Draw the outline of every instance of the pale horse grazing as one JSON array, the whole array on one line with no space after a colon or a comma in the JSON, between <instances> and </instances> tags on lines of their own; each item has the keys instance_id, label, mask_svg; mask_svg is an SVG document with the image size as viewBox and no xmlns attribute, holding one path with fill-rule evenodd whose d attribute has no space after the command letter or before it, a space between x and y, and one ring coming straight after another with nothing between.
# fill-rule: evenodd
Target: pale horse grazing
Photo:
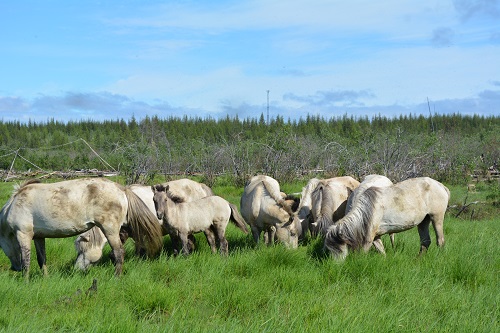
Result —
<instances>
[{"instance_id":1,"label":"pale horse grazing","mask_svg":"<svg viewBox=\"0 0 500 333\"><path fill-rule=\"evenodd\" d=\"M103 249L107 242L102 232L97 226L78 236L75 240L75 246L77 253L77 258L75 264L75 268L84 270L88 269L91 265L99 261L102 256ZM214 195L212 189L206 185L186 178L173 180L162 185L169 185L170 189L168 195L180 202L194 200L208 196ZM129 187L146 205L152 213L156 216L156 211L153 199L153 192L150 186L134 184ZM120 237L123 244L129 237L126 227L120 231ZM194 237L190 234L190 246L194 248ZM136 254L142 253L141 247L136 247ZM162 234L167 235L166 229L162 227ZM157 219L157 222L161 225L163 222Z\"/></svg>"},{"instance_id":2,"label":"pale horse grazing","mask_svg":"<svg viewBox=\"0 0 500 333\"><path fill-rule=\"evenodd\" d=\"M241 230L245 233L248 233L245 222L243 218L238 211L236 206L223 198L215 195L206 197L188 202L175 203L167 194L169 186L159 185L152 186L154 194L153 199L156 209L158 219L162 219L164 227L172 237L180 240L182 247L181 252L186 255L189 254L188 236L193 233L204 232L213 252L217 252L216 243L219 243L220 251L222 255L228 255L228 244L225 234L226 228L230 220Z\"/></svg>"},{"instance_id":3,"label":"pale horse grazing","mask_svg":"<svg viewBox=\"0 0 500 333\"><path fill-rule=\"evenodd\" d=\"M274 179L268 176L262 175L258 175L251 178L245 187L240 202L241 214L247 223L250 225L255 242L258 244L262 230L267 234L265 237L266 244L270 245L276 236L279 241L292 248L298 248L298 238L300 223L296 213L292 211L291 207L284 199L280 192L280 187L278 182Z\"/></svg>"},{"instance_id":4,"label":"pale horse grazing","mask_svg":"<svg viewBox=\"0 0 500 333\"><path fill-rule=\"evenodd\" d=\"M127 226L136 241L152 256L160 251L162 244L161 228L156 218L139 197L127 187L103 178L87 178L45 184L38 181L29 181L17 188L12 196L0 212L0 245L10 260L13 270L22 271L29 275L31 239L35 242L38 264L46 275L45 238L60 238L73 236L86 231L95 226L99 227L109 242L115 257L115 275L121 275L124 258L124 252L119 234L122 227Z\"/></svg>"},{"instance_id":5,"label":"pale horse grazing","mask_svg":"<svg viewBox=\"0 0 500 333\"><path fill-rule=\"evenodd\" d=\"M372 245L375 238L385 234L401 232L417 226L420 238L420 254L425 253L431 243L429 228L431 222L436 234L436 240L439 247L444 245L443 223L450 196L449 189L439 182L428 177L412 178L388 187L370 187L361 194L348 214L335 224L328 228L325 238L324 247L334 258L342 260L348 255L348 249L368 251Z\"/></svg>"},{"instance_id":6,"label":"pale horse grazing","mask_svg":"<svg viewBox=\"0 0 500 333\"><path fill-rule=\"evenodd\" d=\"M349 176L343 176L324 179L312 178L302 190L301 200L298 210L298 215L302 225L303 235L308 229L312 236L316 236L321 229L330 225L342 218L345 214L346 203L349 196L360 184L357 180Z\"/></svg>"},{"instance_id":7,"label":"pale horse grazing","mask_svg":"<svg viewBox=\"0 0 500 333\"><path fill-rule=\"evenodd\" d=\"M388 178L384 176L380 175L373 174L365 177L361 183L353 192L349 197L347 201L345 212L346 214L350 211L357 201L361 195L367 188L375 186L376 187L381 187L392 186L393 182ZM375 237L373 244L377 251L383 254L385 254L384 246L380 237ZM394 232L389 234L392 247L394 248Z\"/></svg>"}]
</instances>

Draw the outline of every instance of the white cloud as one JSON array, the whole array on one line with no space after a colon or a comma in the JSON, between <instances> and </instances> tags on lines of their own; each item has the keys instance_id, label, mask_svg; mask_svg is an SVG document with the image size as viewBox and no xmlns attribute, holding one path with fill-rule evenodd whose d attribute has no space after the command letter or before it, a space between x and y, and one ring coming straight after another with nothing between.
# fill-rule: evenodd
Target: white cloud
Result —
<instances>
[{"instance_id":1,"label":"white cloud","mask_svg":"<svg viewBox=\"0 0 500 333\"><path fill-rule=\"evenodd\" d=\"M266 1L262 0L201 2L195 1L181 2L172 0L158 4L131 3L127 6L104 6L84 13L76 23L89 22L85 29L72 27L70 21L63 22L80 34L77 49L65 42L73 40L74 35L53 36L49 44L38 38L33 44L15 42L8 53L14 66L7 68L8 85L0 85L0 92L13 97L4 97L0 102L0 117L11 117L9 109L21 114L46 118L54 116L69 117L105 117L102 110L113 110L113 118L151 113L168 114L189 112L193 115L218 114L265 110L266 90L270 90L271 105L277 111L298 116L308 112L331 114L344 113L346 108L351 112L372 114L383 109L399 112L412 110L429 98L444 102L439 106L444 110L455 110L459 104L483 112L487 103L497 103L490 83L499 80L500 28L498 1L492 0L372 1L289 0ZM101 18L98 26L81 18L97 17L98 12ZM28 56L36 48L51 51ZM16 52L27 58L16 63ZM23 65L29 58L30 70ZM30 92L31 98L25 94L16 92Z\"/></svg>"}]
</instances>

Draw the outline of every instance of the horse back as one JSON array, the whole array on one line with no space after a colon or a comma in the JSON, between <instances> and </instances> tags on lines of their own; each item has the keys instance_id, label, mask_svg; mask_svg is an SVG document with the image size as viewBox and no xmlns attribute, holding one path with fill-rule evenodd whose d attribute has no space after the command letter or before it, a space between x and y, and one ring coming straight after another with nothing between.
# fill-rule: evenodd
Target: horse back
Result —
<instances>
[{"instance_id":1,"label":"horse back","mask_svg":"<svg viewBox=\"0 0 500 333\"><path fill-rule=\"evenodd\" d=\"M449 192L447 188L439 182L429 177L420 177L406 180L389 187L379 188L384 194L381 197L382 202L389 211L398 211L401 215L412 216L424 216L430 214L444 214L448 204L449 196Z\"/></svg>"},{"instance_id":2,"label":"horse back","mask_svg":"<svg viewBox=\"0 0 500 333\"><path fill-rule=\"evenodd\" d=\"M269 223L273 224L278 223L283 223L289 220L292 211L287 211L288 205L287 207L280 193L279 183L274 179L267 176L260 175L258 176L254 176L246 186L242 195L240 203L241 214L247 222L255 221L259 224L265 224Z\"/></svg>"},{"instance_id":3,"label":"horse back","mask_svg":"<svg viewBox=\"0 0 500 333\"><path fill-rule=\"evenodd\" d=\"M87 230L94 222L99 223L103 216L111 216L120 223L125 221L127 205L124 193L116 183L100 178L70 180L53 183L34 183L21 187L14 196L8 218L9 224L25 231L32 229L35 237L65 237L77 234Z\"/></svg>"},{"instance_id":4,"label":"horse back","mask_svg":"<svg viewBox=\"0 0 500 333\"><path fill-rule=\"evenodd\" d=\"M208 196L214 195L212 189L206 185L186 178L175 180L162 184L169 187L169 195L177 197L183 201L190 201L199 199Z\"/></svg>"}]
</instances>

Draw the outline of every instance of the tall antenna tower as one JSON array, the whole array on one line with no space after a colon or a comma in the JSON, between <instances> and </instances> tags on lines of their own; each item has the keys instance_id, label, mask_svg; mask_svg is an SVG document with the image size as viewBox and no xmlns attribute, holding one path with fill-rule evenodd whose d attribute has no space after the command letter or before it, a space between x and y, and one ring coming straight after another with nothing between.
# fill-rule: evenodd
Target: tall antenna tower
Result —
<instances>
[{"instance_id":1,"label":"tall antenna tower","mask_svg":"<svg viewBox=\"0 0 500 333\"><path fill-rule=\"evenodd\" d=\"M270 90L267 90L267 123L269 126L269 94Z\"/></svg>"}]
</instances>

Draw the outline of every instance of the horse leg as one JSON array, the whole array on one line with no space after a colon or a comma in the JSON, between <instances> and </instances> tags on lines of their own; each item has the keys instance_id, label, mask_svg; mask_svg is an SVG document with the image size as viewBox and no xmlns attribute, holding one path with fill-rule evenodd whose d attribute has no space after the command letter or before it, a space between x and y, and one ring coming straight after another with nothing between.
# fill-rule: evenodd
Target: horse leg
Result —
<instances>
[{"instance_id":1,"label":"horse leg","mask_svg":"<svg viewBox=\"0 0 500 333\"><path fill-rule=\"evenodd\" d=\"M19 244L20 248L21 256L21 269L26 278L29 278L29 274L31 255L31 245L32 235L28 235L19 231L16 234L17 240Z\"/></svg>"},{"instance_id":2,"label":"horse leg","mask_svg":"<svg viewBox=\"0 0 500 333\"><path fill-rule=\"evenodd\" d=\"M228 243L226 238L225 237L225 228L224 228L220 226L218 228L217 226L215 232L220 244L220 251L221 255L226 256L228 255Z\"/></svg>"},{"instance_id":3,"label":"horse leg","mask_svg":"<svg viewBox=\"0 0 500 333\"><path fill-rule=\"evenodd\" d=\"M103 231L112 250L115 260L114 265L115 263L115 276L121 276L123 269L124 256L124 252L123 245L120 239L119 234L111 234Z\"/></svg>"},{"instance_id":4,"label":"horse leg","mask_svg":"<svg viewBox=\"0 0 500 333\"><path fill-rule=\"evenodd\" d=\"M120 234L119 232L121 244L125 244L128 239L130 236L131 232L129 227L127 226L122 226L120 229ZM142 247L136 242L135 245L135 255L139 257L144 258L146 257L146 250Z\"/></svg>"},{"instance_id":5,"label":"horse leg","mask_svg":"<svg viewBox=\"0 0 500 333\"><path fill-rule=\"evenodd\" d=\"M189 234L188 236L189 250L191 254L196 248L196 240L194 234Z\"/></svg>"},{"instance_id":6,"label":"horse leg","mask_svg":"<svg viewBox=\"0 0 500 333\"><path fill-rule=\"evenodd\" d=\"M216 241L215 235L211 228L207 228L204 232L205 235L208 243L210 245L212 253L216 253L217 252Z\"/></svg>"},{"instance_id":7,"label":"horse leg","mask_svg":"<svg viewBox=\"0 0 500 333\"><path fill-rule=\"evenodd\" d=\"M36 252L38 265L43 272L44 276L48 275L46 264L46 253L45 242L45 238L35 238L34 241Z\"/></svg>"},{"instance_id":8,"label":"horse leg","mask_svg":"<svg viewBox=\"0 0 500 333\"><path fill-rule=\"evenodd\" d=\"M167 234L169 234L172 246L173 255L176 256L179 254L179 244L180 242L178 237L174 232L170 232Z\"/></svg>"},{"instance_id":9,"label":"horse leg","mask_svg":"<svg viewBox=\"0 0 500 333\"><path fill-rule=\"evenodd\" d=\"M418 225L418 230L420 238L420 241L421 245L419 255L421 255L425 253L429 247L431 243L431 241L429 231L429 227L430 221L429 216L426 216L422 222Z\"/></svg>"},{"instance_id":10,"label":"horse leg","mask_svg":"<svg viewBox=\"0 0 500 333\"><path fill-rule=\"evenodd\" d=\"M381 236L377 236L374 240L372 244L374 244L373 245L377 251L385 256L386 254L384 246L382 241L380 237Z\"/></svg>"},{"instance_id":11,"label":"horse leg","mask_svg":"<svg viewBox=\"0 0 500 333\"><path fill-rule=\"evenodd\" d=\"M258 227L253 224L251 224L251 229L254 240L256 244L258 244L260 239L260 234L261 232Z\"/></svg>"},{"instance_id":12,"label":"horse leg","mask_svg":"<svg viewBox=\"0 0 500 333\"><path fill-rule=\"evenodd\" d=\"M264 238L265 244L267 244L269 246L273 244L274 244L274 240L276 233L276 227L272 226L269 226L265 232L264 234Z\"/></svg>"},{"instance_id":13,"label":"horse leg","mask_svg":"<svg viewBox=\"0 0 500 333\"><path fill-rule=\"evenodd\" d=\"M189 255L189 245L188 234L184 233L180 233L179 235L182 246L181 253L184 255Z\"/></svg>"},{"instance_id":14,"label":"horse leg","mask_svg":"<svg viewBox=\"0 0 500 333\"><path fill-rule=\"evenodd\" d=\"M395 235L396 234L392 233L388 236L390 236L391 245L394 250L395 247Z\"/></svg>"},{"instance_id":15,"label":"horse leg","mask_svg":"<svg viewBox=\"0 0 500 333\"><path fill-rule=\"evenodd\" d=\"M263 241L264 239L264 244L269 245L270 243L270 238L269 233L270 231L266 229L265 231L264 229Z\"/></svg>"}]
</instances>

